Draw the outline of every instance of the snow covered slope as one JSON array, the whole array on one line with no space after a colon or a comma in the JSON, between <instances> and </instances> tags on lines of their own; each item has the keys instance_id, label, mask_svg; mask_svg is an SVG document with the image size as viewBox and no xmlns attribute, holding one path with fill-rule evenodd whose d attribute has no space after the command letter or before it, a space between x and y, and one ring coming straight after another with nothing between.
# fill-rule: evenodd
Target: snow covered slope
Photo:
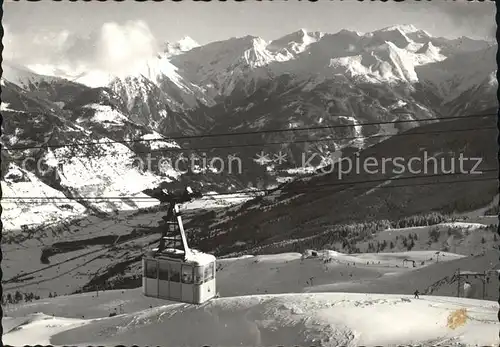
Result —
<instances>
[{"instance_id":1,"label":"snow covered slope","mask_svg":"<svg viewBox=\"0 0 500 347\"><path fill-rule=\"evenodd\" d=\"M410 130L403 136L394 136L385 141L360 151L359 156L353 151L341 154L344 159L342 164L328 165L305 177L300 177L263 197L217 213L187 227L196 229L203 235L212 235L202 243L207 250L218 249L220 244L235 244L225 249L223 254L231 248L242 249L237 243L250 245L257 240L260 246L286 240L311 237L310 243L329 244L340 243L351 234L347 225L343 236L335 232L339 226L386 219L392 221L411 215L425 214L434 211L449 213L465 212L488 206L498 193L495 175L498 168L496 149L496 120L494 114L483 118L466 118L445 122L438 122ZM459 155L474 157L481 152L483 169L468 180L462 175L450 175L446 177L433 177L430 173L442 174L439 167L435 170L428 165L426 171L423 157L437 157L436 163L451 163ZM400 171L391 164L383 166L384 158L422 158L422 164L413 166L414 173ZM363 163L367 158L376 158L378 171L366 172L360 168L355 170L355 162ZM472 170L472 161L466 170ZM343 175L340 169L350 171ZM469 133L468 129L479 129ZM305 153L311 153L310 146ZM291 250L296 245L289 245Z\"/></svg>"},{"instance_id":2,"label":"snow covered slope","mask_svg":"<svg viewBox=\"0 0 500 347\"><path fill-rule=\"evenodd\" d=\"M77 95L87 90L86 86L64 78L64 73L51 71L46 74L36 73L27 67L21 66L12 62L6 61L2 61L2 67L3 71L1 79L3 83L7 81L29 92L32 96L56 102L61 106L68 102L72 101Z\"/></svg>"},{"instance_id":3,"label":"snow covered slope","mask_svg":"<svg viewBox=\"0 0 500 347\"><path fill-rule=\"evenodd\" d=\"M43 82L51 83L56 82L61 80L61 78L57 77L40 74L35 73L27 68L20 66L12 62L2 61L2 78L7 80L17 85L26 89L30 89L30 85L38 85Z\"/></svg>"},{"instance_id":4,"label":"snow covered slope","mask_svg":"<svg viewBox=\"0 0 500 347\"><path fill-rule=\"evenodd\" d=\"M80 204L94 211L110 212L119 209L138 208L140 203L136 201L110 201L102 203L98 201L80 200L79 197L126 196L144 196L143 190L153 187L161 181L174 179L178 173L172 171L156 172L144 172L134 164L135 152L124 144L113 142L114 133L121 132L121 137L114 140L122 140L128 136L149 135L152 130L131 125L127 117L109 105L91 104L84 107L88 112L81 114L69 112L46 100L35 97L29 92L5 81L2 90L2 99L8 101L3 108L2 164L3 168L2 179L9 194L4 196L17 197L23 195L34 197L54 196L75 198L80 203L75 205L73 200L63 199L57 202L51 201L46 205L47 213L33 211L38 217L26 217L25 224L49 223L60 217L62 205L66 210L65 214L79 215L83 213ZM19 215L48 201L44 200L36 202L30 201L16 203L13 209L6 208L6 219L11 212L13 220ZM20 222L4 223L4 228L18 227ZM95 142L93 146L77 145L84 142ZM29 194L29 182L35 187ZM145 204L154 204L156 200L151 199ZM61 144L73 144L69 146L58 146Z\"/></svg>"},{"instance_id":5,"label":"snow covered slope","mask_svg":"<svg viewBox=\"0 0 500 347\"><path fill-rule=\"evenodd\" d=\"M433 86L443 98L444 103L455 99L468 90L475 88L484 84L491 86L492 91L497 85L495 76L496 70L496 57L497 46L493 46L479 51L460 53L450 57L448 59L421 66L417 70L417 74L422 81Z\"/></svg>"},{"instance_id":6,"label":"snow covered slope","mask_svg":"<svg viewBox=\"0 0 500 347\"><path fill-rule=\"evenodd\" d=\"M113 90L122 96L129 106L129 109L136 108L135 112L139 111L142 106L137 99L142 100L143 103L151 102L149 98L156 94L162 97L167 106L175 110L182 110L185 108L194 108L198 106L198 103L209 106L214 104L213 100L205 94L203 90L198 86L192 83L181 75L179 69L171 63L166 55L159 54L157 57L153 58L149 61L139 70L132 74L115 78L107 83ZM147 115L154 113L150 112Z\"/></svg>"},{"instance_id":7,"label":"snow covered slope","mask_svg":"<svg viewBox=\"0 0 500 347\"><path fill-rule=\"evenodd\" d=\"M38 200L34 201L12 202L4 209L7 222L3 229L14 230L23 226L34 227L63 221L70 217L79 217L85 213L110 213L119 210L139 209L157 204L157 200L148 197L142 192L162 184L179 186L180 179L189 182L190 178L182 178L182 173L174 168L175 160L182 155L179 144L153 128L153 124L160 123L160 128L170 125L170 131L174 132L175 118L164 120L161 114L154 118L144 117L128 109L126 101L109 88L90 88L79 85L82 89L59 103L40 96L38 87L34 85L28 90L2 79L2 160L2 181L12 199L21 196L38 198L51 195L47 191L53 192L59 201ZM55 91L61 92L69 81L59 81ZM201 183L210 187L210 174L205 174ZM30 195L28 185L16 182L30 182L37 187ZM213 174L221 186L231 183ZM187 124L184 119L183 126L177 131L188 130ZM27 214L24 221L19 219L22 211ZM42 204L46 204L47 210L39 210ZM98 200L109 197L115 198L108 201Z\"/></svg>"},{"instance_id":8,"label":"snow covered slope","mask_svg":"<svg viewBox=\"0 0 500 347\"><path fill-rule=\"evenodd\" d=\"M42 182L33 174L22 169L11 163L8 171L3 173L4 177L1 183L3 196L10 197L41 197L35 201L11 200L2 200L2 218L3 228L7 230L21 230L23 225L27 226L32 225L49 224L61 222L68 218L80 216L85 212L86 208L80 204L65 200L57 200L66 197L63 193L53 188ZM55 199L44 199L45 196L50 197L55 197Z\"/></svg>"},{"instance_id":9,"label":"snow covered slope","mask_svg":"<svg viewBox=\"0 0 500 347\"><path fill-rule=\"evenodd\" d=\"M188 346L210 345L215 346L259 346L292 345L351 346L402 345L491 346L498 345L497 308L494 302L448 297L423 297L415 300L412 296L404 295L337 293L291 294L246 296L215 299L201 306L171 303L142 296L140 290L101 292L97 298L94 293L47 299L42 302L8 310L3 322L4 328L3 343L17 346L29 344L74 345L163 345L168 344ZM115 311L119 315L107 318L107 313ZM57 316L50 316L51 312L57 312ZM68 314L75 318L66 318Z\"/></svg>"}]
</instances>

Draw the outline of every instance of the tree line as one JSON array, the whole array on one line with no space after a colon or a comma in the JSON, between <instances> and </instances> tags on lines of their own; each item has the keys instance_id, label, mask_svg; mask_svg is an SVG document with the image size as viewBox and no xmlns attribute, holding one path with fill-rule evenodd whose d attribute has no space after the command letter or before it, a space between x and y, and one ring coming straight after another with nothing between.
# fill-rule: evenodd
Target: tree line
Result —
<instances>
[{"instance_id":1,"label":"tree line","mask_svg":"<svg viewBox=\"0 0 500 347\"><path fill-rule=\"evenodd\" d=\"M3 307L4 306L8 304L17 304L23 302L28 303L26 302L31 302L36 300L40 300L41 298L40 296L35 294L32 292L21 293L19 290L16 290L13 295L12 293L2 294L2 299L1 303ZM55 291L54 293L50 292L48 297L50 298L57 297L57 293Z\"/></svg>"}]
</instances>

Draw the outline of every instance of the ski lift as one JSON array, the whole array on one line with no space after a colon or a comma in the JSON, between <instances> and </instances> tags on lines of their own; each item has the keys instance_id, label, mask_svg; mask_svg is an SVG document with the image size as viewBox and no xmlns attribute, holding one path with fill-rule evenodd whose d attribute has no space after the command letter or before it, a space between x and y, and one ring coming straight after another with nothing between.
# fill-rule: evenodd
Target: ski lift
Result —
<instances>
[{"instance_id":1,"label":"ski lift","mask_svg":"<svg viewBox=\"0 0 500 347\"><path fill-rule=\"evenodd\" d=\"M145 296L195 304L201 304L216 296L216 260L215 256L189 248L183 226L179 204L191 200L194 195L193 191L188 187L182 196L173 196L163 191L157 195L161 202L170 202L167 216L162 218L165 222L165 229L162 235L159 247L152 249L145 254L142 261L143 273L142 289Z\"/></svg>"}]
</instances>

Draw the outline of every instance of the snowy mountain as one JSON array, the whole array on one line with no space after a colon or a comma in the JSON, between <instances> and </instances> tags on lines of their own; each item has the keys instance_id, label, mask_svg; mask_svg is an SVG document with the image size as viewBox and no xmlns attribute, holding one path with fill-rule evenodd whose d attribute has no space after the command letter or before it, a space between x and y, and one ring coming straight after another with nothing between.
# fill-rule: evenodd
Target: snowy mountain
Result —
<instances>
[{"instance_id":1,"label":"snowy mountain","mask_svg":"<svg viewBox=\"0 0 500 347\"><path fill-rule=\"evenodd\" d=\"M95 70L71 71L65 66L31 65L25 68L9 62L3 62L2 90L2 111L5 121L2 141L6 146L39 145L48 141L54 146L78 140L125 141L121 144L44 149L36 155L54 155L67 167L66 179L90 164L73 164L69 156L84 156L90 151L101 158L87 159L103 172L109 172L92 191L96 194L111 182L120 181L112 172L125 177L133 156L143 157L151 150L156 161L162 155L174 160L185 154L202 152L215 158L239 157L245 170L241 173L219 174L205 168L197 174L180 174L178 169L166 174L135 172L141 177L137 192L165 181L180 184L191 181L208 190L270 187L301 174L301 154L319 155L313 166L327 166L332 155L360 151L392 136L422 124L421 120L483 112L496 107L496 46L481 40L436 38L410 25L386 28L365 34L346 30L333 34L300 30L270 41L254 36L248 36L200 45L188 37L176 43L166 43L160 53L120 75ZM288 155L285 163L256 163L255 156L260 150ZM80 194L77 181L68 184L63 190L52 181L34 174L43 182L65 194ZM389 122L398 120L416 121L412 123L369 125L362 123ZM205 134L234 134L239 132L252 133L244 136L197 136ZM289 130L301 127L316 127L307 133ZM188 141L170 141L170 137L192 136ZM130 193L124 182L114 193ZM116 156L121 158L117 167L110 164ZM143 143L136 139L149 139Z\"/></svg>"},{"instance_id":2,"label":"snowy mountain","mask_svg":"<svg viewBox=\"0 0 500 347\"><path fill-rule=\"evenodd\" d=\"M381 126L354 126L358 124L402 119L417 120L477 113L496 106L495 47L481 41L463 40L459 41L433 38L427 33L412 26L396 26L365 34L344 30L336 34L308 33L302 30L265 45L262 39L249 37L210 44L203 55L207 60L196 59L201 56L201 47L174 58L173 63L183 67L184 71L196 71L190 79L216 89L219 95L231 94L207 112L214 121L213 132L242 132L300 127L332 127L327 129L309 131L307 137L322 141L306 144L300 143L306 135L299 132L270 133L260 136L243 137L247 142L270 143L297 141L294 145L280 144L263 148L272 152L282 150L297 160L301 153L313 151L324 156L346 147L363 147L382 139L368 137L381 135ZM420 123L397 125L393 134ZM333 129L351 123L351 128ZM228 53L223 56L216 55L222 49ZM351 140L337 140L344 137Z\"/></svg>"},{"instance_id":3,"label":"snowy mountain","mask_svg":"<svg viewBox=\"0 0 500 347\"><path fill-rule=\"evenodd\" d=\"M464 39L450 40L432 37L426 32L409 25L391 27L365 34L344 30L334 34L308 32L304 29L269 42L257 37L249 36L217 42L196 48L172 58L171 62L180 69L187 78L211 93L218 104L202 112L214 121L210 132L225 133L229 129L236 132L282 129L293 127L324 127L401 119L424 119L477 113L496 106L495 47L487 42ZM339 149L352 146L352 141L334 140L338 138L367 137L380 134L379 126L349 128L311 131L310 137L323 139L314 151L324 156ZM237 138L259 143L300 140L300 134L290 132ZM286 144L269 147L274 152L282 150L295 157L306 149L305 145L297 144L292 148ZM354 147L365 146L378 140L359 139ZM390 133L396 133L407 128L403 127ZM205 146L208 141L201 141L199 146ZM190 111L191 115L199 115L198 111ZM228 138L219 141L226 144Z\"/></svg>"},{"instance_id":4,"label":"snowy mountain","mask_svg":"<svg viewBox=\"0 0 500 347\"><path fill-rule=\"evenodd\" d=\"M484 64L476 64L476 68L489 73L497 68L491 61L493 48L489 42L464 38L455 39L435 38L426 32L411 25L399 25L364 34L352 31L343 30L335 34L312 32L303 29L268 42L260 37L248 36L200 45L187 36L177 43L166 43L163 51L126 75L103 78L107 72L88 71L74 80L93 86L108 86L117 77L123 80L143 77L162 89L162 81L167 80L192 100L169 100L173 104L178 103L189 108L195 106L194 99L206 105L213 105L213 99L219 99L242 93L247 96L255 92L262 80L286 74L294 76L298 83L312 78L336 78L341 74L352 78L357 76L368 82L390 83L395 82L414 83L418 82L425 83L428 79L441 78L430 73L423 73L419 77L416 68L460 56L446 63L451 68L467 64L473 56L477 55L485 59ZM56 75L62 71L62 67L52 67L52 74ZM91 76L101 76L96 80L91 82ZM166 89L167 96L175 91ZM44 68L45 75L51 69ZM134 82L129 87L134 88ZM138 81L139 86L144 82ZM442 69L436 65L435 69Z\"/></svg>"},{"instance_id":5,"label":"snowy mountain","mask_svg":"<svg viewBox=\"0 0 500 347\"><path fill-rule=\"evenodd\" d=\"M188 51L192 49L200 46L197 42L188 36L185 36L185 37L178 41L179 42L171 43L169 42L165 43L164 52L165 53L169 56L177 55Z\"/></svg>"},{"instance_id":6,"label":"snowy mountain","mask_svg":"<svg viewBox=\"0 0 500 347\"><path fill-rule=\"evenodd\" d=\"M261 79L286 73L301 79L309 79L315 75L334 77L339 74L354 76L361 76L370 82L377 81L385 83L393 81L416 82L415 67L441 61L458 53L479 51L488 48L488 42L468 40L464 43L438 38L433 38L427 33L410 25L392 27L365 34L344 30L334 34L329 34L314 32L310 33L303 29L270 42L258 37L249 36L217 42L196 48L172 58L172 63L182 69L191 80L207 88L215 88L219 95L228 95L240 87L251 94L255 89L248 89L252 83L256 84ZM496 68L489 62L481 67L487 71Z\"/></svg>"},{"instance_id":7,"label":"snowy mountain","mask_svg":"<svg viewBox=\"0 0 500 347\"><path fill-rule=\"evenodd\" d=\"M94 88L99 87L109 87L124 98L130 110L136 109L139 114L146 112L146 117L159 112L156 110L141 110L150 103L158 104L160 108L167 108L175 110L183 110L197 107L201 104L209 106L214 104L213 100L205 94L201 88L187 80L179 74L178 68L169 62L170 53L160 52L156 56L144 61L140 65L131 67L127 73L114 74L99 70L91 70L73 71L55 66L34 66L30 68L36 72L51 73L65 79Z\"/></svg>"},{"instance_id":8,"label":"snowy mountain","mask_svg":"<svg viewBox=\"0 0 500 347\"><path fill-rule=\"evenodd\" d=\"M298 54L303 52L312 44L320 40L325 34L321 32L310 32L305 29L300 29L300 30L280 38L272 41L267 45L266 49L272 52L280 53L284 56L289 56L291 60Z\"/></svg>"},{"instance_id":9,"label":"snowy mountain","mask_svg":"<svg viewBox=\"0 0 500 347\"><path fill-rule=\"evenodd\" d=\"M133 75L129 75L121 78L115 79L110 82L111 88L115 90L118 94L124 93L124 95L131 106L140 107L135 100L149 97L149 93L161 93L166 99L167 105L175 109L182 109L182 107L193 108L197 106L199 102L209 106L214 104L213 100L207 99L200 88L187 80L179 74L178 68L172 64L170 62L166 55L160 55L146 63L144 67Z\"/></svg>"},{"instance_id":10,"label":"snowy mountain","mask_svg":"<svg viewBox=\"0 0 500 347\"><path fill-rule=\"evenodd\" d=\"M484 79L496 70L494 47L488 42L463 38L451 40L442 38L435 38L426 32L411 25L399 25L364 34L343 30L335 34L312 32L303 29L268 42L260 37L248 36L211 43L201 46L188 37L174 44L166 43L163 51L126 75L120 76L106 76L106 72L88 71L74 80L92 86L108 86L127 100L128 108L147 117L159 115L157 108L166 106L176 112L190 113L199 106L214 106L215 102L228 104L249 97L269 81L281 76L290 76L295 86L308 81L311 88L317 83L347 79L355 83L386 84L412 89L415 84L423 84L446 102L450 102L463 92L485 83ZM478 58L482 64L472 64ZM100 77L91 82L92 76ZM455 88L458 82L460 88Z\"/></svg>"}]
</instances>

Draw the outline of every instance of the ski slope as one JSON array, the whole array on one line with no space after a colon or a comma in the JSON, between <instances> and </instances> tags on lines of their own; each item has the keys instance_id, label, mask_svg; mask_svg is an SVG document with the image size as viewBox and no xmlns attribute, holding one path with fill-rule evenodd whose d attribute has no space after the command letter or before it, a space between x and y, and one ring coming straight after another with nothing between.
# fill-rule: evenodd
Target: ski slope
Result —
<instances>
[{"instance_id":1,"label":"ski slope","mask_svg":"<svg viewBox=\"0 0 500 347\"><path fill-rule=\"evenodd\" d=\"M355 275L343 281L364 285L369 291L370 283L370 273L385 273L386 286L393 287L400 280L407 282L414 272L421 286L429 274L437 271L441 267L467 258L449 253L437 264L420 267L395 267L403 258L428 259L432 252L416 252L350 255L329 251L314 254L313 250L304 254L292 253L261 256L248 256L219 260L221 268L217 273L218 290L222 297L199 306L172 302L143 296L140 288L129 290L115 290L64 296L4 307L3 343L13 345L39 344L64 345L105 345L222 346L275 346L279 345L350 346L400 345L487 346L498 345L497 302L451 297L422 295L416 300L408 289L400 292L405 294L328 292L320 290L322 282L340 283L340 273L350 271ZM267 285L266 293L256 294L256 285ZM297 283L307 277L315 277L318 283ZM336 260L324 265L324 259ZM118 315L108 317L113 311Z\"/></svg>"},{"instance_id":2,"label":"ski slope","mask_svg":"<svg viewBox=\"0 0 500 347\"><path fill-rule=\"evenodd\" d=\"M23 318L4 318L4 330L3 343L12 345L41 344L64 345L124 345L203 346L262 346L295 345L338 346L410 345L420 343L426 345L447 345L488 346L498 344L497 305L493 302L445 297L423 297L419 299L404 295L336 293L257 295L216 299L200 307L181 303L170 303L143 297L140 290L102 292L98 297L85 294L71 299L63 297L53 298L51 308L60 307L59 313L69 312L73 315L79 314L81 318L71 318L35 313L41 307L23 309L28 314ZM104 315L106 309L121 305L116 317L96 317L96 312L99 307Z\"/></svg>"}]
</instances>

